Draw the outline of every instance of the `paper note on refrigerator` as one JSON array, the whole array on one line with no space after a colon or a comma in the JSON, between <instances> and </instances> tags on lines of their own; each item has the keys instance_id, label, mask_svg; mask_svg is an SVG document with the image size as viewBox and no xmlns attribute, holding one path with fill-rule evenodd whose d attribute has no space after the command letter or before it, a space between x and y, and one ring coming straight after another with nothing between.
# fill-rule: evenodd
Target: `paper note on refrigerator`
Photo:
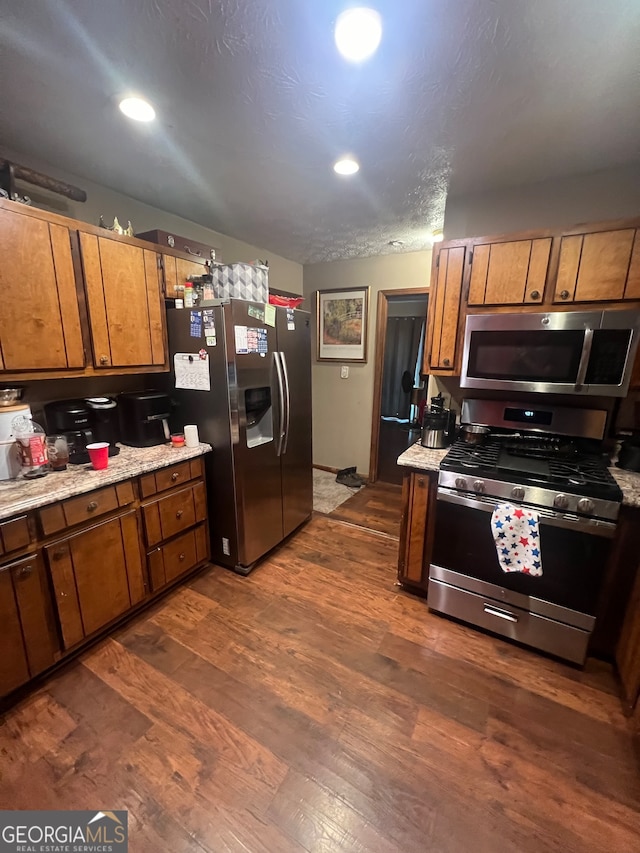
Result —
<instances>
[{"instance_id":1,"label":"paper note on refrigerator","mask_svg":"<svg viewBox=\"0 0 640 853\"><path fill-rule=\"evenodd\" d=\"M205 391L211 391L210 382L209 361L208 354L204 351L204 356L199 353L176 353L174 357L175 389L181 389Z\"/></svg>"}]
</instances>

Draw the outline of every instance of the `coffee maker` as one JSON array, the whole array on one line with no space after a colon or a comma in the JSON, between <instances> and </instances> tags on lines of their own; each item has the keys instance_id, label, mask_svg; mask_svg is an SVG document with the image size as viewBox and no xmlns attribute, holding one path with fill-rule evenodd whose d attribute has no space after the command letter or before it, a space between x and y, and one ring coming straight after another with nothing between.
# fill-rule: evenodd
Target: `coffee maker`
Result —
<instances>
[{"instance_id":1,"label":"coffee maker","mask_svg":"<svg viewBox=\"0 0 640 853\"><path fill-rule=\"evenodd\" d=\"M430 401L430 408L424 411L421 438L421 445L428 448L436 449L448 447L455 440L456 414L453 410L444 408L444 399L441 392L436 397L432 397Z\"/></svg>"},{"instance_id":2,"label":"coffee maker","mask_svg":"<svg viewBox=\"0 0 640 853\"><path fill-rule=\"evenodd\" d=\"M116 442L120 441L119 421L117 407L117 403L114 399L106 397L93 397L91 398L86 398L85 402L91 414L91 426L94 436L94 441L99 442L105 442L109 443L110 447L115 447Z\"/></svg>"},{"instance_id":3,"label":"coffee maker","mask_svg":"<svg viewBox=\"0 0 640 853\"><path fill-rule=\"evenodd\" d=\"M97 410L92 406L88 400L64 400L46 404L44 408L48 434L60 434L66 437L69 448L69 464L82 464L90 462L87 445L97 441L109 441L109 455L113 456L119 453L119 449L115 444L117 433L109 428L107 423L97 421L94 416ZM116 403L105 398L93 398L113 403L114 413Z\"/></svg>"}]
</instances>

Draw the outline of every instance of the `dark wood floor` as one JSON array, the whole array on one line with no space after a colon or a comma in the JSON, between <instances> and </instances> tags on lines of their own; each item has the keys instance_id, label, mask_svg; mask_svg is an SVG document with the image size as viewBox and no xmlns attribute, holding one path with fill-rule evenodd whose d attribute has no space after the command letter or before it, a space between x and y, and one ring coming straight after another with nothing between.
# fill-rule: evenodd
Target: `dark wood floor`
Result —
<instances>
[{"instance_id":1,"label":"dark wood floor","mask_svg":"<svg viewBox=\"0 0 640 853\"><path fill-rule=\"evenodd\" d=\"M295 537L245 579L215 566L88 652L8 713L0 730L0 807L5 808L128 808L132 853L338 851L432 851L496 853L561 851L621 853L640 850L639 764L608 666L591 661L582 672L429 614L425 602L395 587L396 540L325 516L317 516Z\"/></svg>"},{"instance_id":2,"label":"dark wood floor","mask_svg":"<svg viewBox=\"0 0 640 853\"><path fill-rule=\"evenodd\" d=\"M330 513L331 518L360 526L398 538L399 534L402 503L402 486L378 482L360 489L350 498Z\"/></svg>"}]
</instances>

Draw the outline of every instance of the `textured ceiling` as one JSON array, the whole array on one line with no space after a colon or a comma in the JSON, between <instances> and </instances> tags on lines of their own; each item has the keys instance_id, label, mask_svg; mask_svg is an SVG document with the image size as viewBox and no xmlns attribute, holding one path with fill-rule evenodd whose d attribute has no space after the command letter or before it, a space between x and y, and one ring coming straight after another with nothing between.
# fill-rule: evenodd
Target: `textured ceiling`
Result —
<instances>
[{"instance_id":1,"label":"textured ceiling","mask_svg":"<svg viewBox=\"0 0 640 853\"><path fill-rule=\"evenodd\" d=\"M387 245L391 239L405 240L404 251L425 248L429 229L442 227L446 197L622 165L640 159L640 16L638 0L372 0L386 24L377 56L358 68L349 65L338 56L333 43L333 23L349 0L134 0L0 0L0 142L148 203L304 263L396 251ZM156 106L159 119L148 127L129 122L116 111L117 96L132 90L145 94ZM357 155L363 168L354 179L337 178L330 169L334 159L347 150Z\"/></svg>"}]
</instances>

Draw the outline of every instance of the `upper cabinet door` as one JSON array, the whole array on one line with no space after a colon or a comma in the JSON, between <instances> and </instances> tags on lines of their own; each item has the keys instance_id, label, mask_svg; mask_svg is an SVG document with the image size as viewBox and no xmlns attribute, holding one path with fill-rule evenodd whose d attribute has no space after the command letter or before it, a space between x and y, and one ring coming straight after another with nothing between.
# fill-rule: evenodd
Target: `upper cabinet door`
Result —
<instances>
[{"instance_id":1,"label":"upper cabinet door","mask_svg":"<svg viewBox=\"0 0 640 853\"><path fill-rule=\"evenodd\" d=\"M80 242L88 304L89 321L93 345L95 367L107 368L163 365L167 362L163 316L163 308L158 276L157 257L155 252L109 237L80 232Z\"/></svg>"},{"instance_id":2,"label":"upper cabinet door","mask_svg":"<svg viewBox=\"0 0 640 853\"><path fill-rule=\"evenodd\" d=\"M590 302L630 300L640 300L640 237L636 229L629 228L613 231L602 231L562 237L561 241L558 272L553 302Z\"/></svg>"},{"instance_id":3,"label":"upper cabinet door","mask_svg":"<svg viewBox=\"0 0 640 853\"><path fill-rule=\"evenodd\" d=\"M542 303L550 256L551 238L539 238L539 239L504 242L474 244L473 249L468 305L516 305Z\"/></svg>"},{"instance_id":4,"label":"upper cabinet door","mask_svg":"<svg viewBox=\"0 0 640 853\"><path fill-rule=\"evenodd\" d=\"M432 271L429 305L429 319L423 372L440 371L446 373L453 373L455 367L460 307L466 248L462 247L442 248L434 261L435 266Z\"/></svg>"},{"instance_id":5,"label":"upper cabinet door","mask_svg":"<svg viewBox=\"0 0 640 853\"><path fill-rule=\"evenodd\" d=\"M207 272L204 261L189 260L169 255L162 255L164 274L165 293L167 297L174 298L183 295L177 290L178 286L183 286L188 279L201 276Z\"/></svg>"},{"instance_id":6,"label":"upper cabinet door","mask_svg":"<svg viewBox=\"0 0 640 853\"><path fill-rule=\"evenodd\" d=\"M82 369L85 363L75 278L72 258L69 229L62 225L51 223L39 218L0 208L0 290L3 295L3 305L0 314L0 371L28 371Z\"/></svg>"}]
</instances>

